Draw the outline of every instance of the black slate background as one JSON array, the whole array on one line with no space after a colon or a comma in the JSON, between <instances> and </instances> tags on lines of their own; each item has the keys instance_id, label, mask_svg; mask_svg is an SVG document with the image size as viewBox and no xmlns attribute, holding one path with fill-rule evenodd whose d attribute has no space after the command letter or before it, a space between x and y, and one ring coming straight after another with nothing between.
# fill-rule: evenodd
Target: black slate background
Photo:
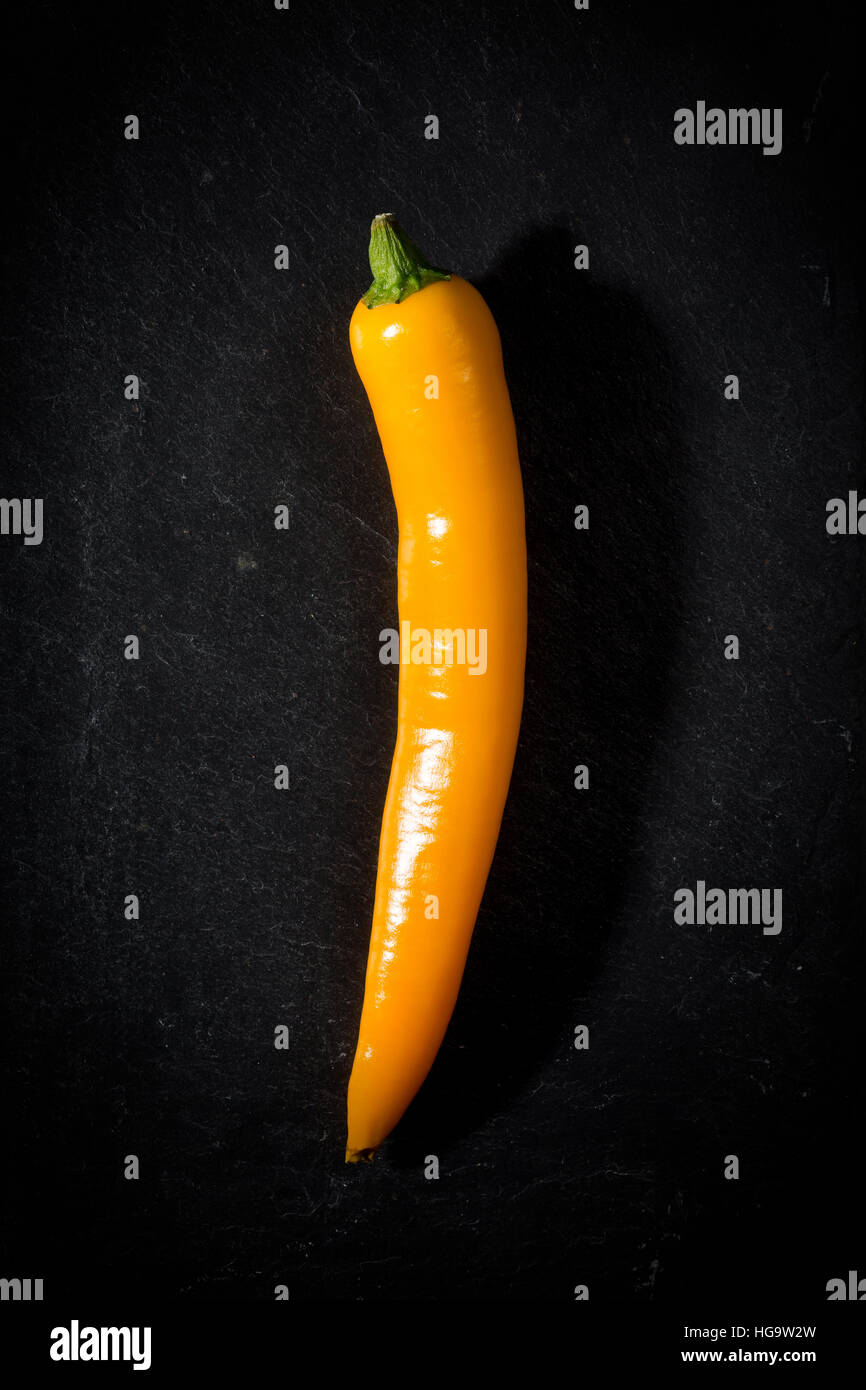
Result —
<instances>
[{"instance_id":1,"label":"black slate background","mask_svg":"<svg viewBox=\"0 0 866 1390\"><path fill-rule=\"evenodd\" d=\"M294 1299L566 1299L588 1282L592 1300L676 1304L691 1294L822 1303L827 1279L866 1266L854 1128L862 1102L857 959L863 923L863 538L826 536L825 502L863 484L859 120L850 10L841 5L533 4L376 7L335 2L164 7L136 0L98 18L59 4L18 7L7 59L3 496L44 496L44 544L2 538L3 1217L0 1274L42 1276L54 1299L114 1289L195 1299L269 1300L283 1282ZM369 217L393 209L432 258L478 284L500 323L525 472L531 608L525 720L502 834L451 1031L428 1082L373 1167L343 1165L345 1095L362 995L378 831L394 731L396 671L378 663L378 630L395 623L396 520L374 425L348 351L347 319L365 286ZM696 103L784 107L784 152L676 147L673 110ZM782 935L747 927L675 927L672 894L702 877L709 885L783 887ZM572 270L572 246L589 243L590 272ZM741 401L722 399L725 373L740 374ZM572 790L575 763L590 764L591 790ZM290 765L291 791L273 790L274 763ZM141 921L123 920L126 893L141 895ZM722 659L725 634L740 636L740 662ZM122 396L128 372L142 377L140 403ZM722 1179L725 1154L740 1155L740 1181ZM126 633L140 637L141 661L122 659ZM140 141L122 139L127 112L141 118ZM292 508L288 534L272 527L279 502ZM590 1025L590 1051L573 1050L576 1024ZM276 1024L291 1027L289 1053L273 1049ZM123 1180L126 1154L140 1156L141 1180ZM439 142L422 138L427 113L440 116ZM589 533L572 528L579 502L590 506ZM291 269L274 271L273 246L285 242ZM428 1153L441 1161L439 1182L423 1178Z\"/></svg>"}]
</instances>

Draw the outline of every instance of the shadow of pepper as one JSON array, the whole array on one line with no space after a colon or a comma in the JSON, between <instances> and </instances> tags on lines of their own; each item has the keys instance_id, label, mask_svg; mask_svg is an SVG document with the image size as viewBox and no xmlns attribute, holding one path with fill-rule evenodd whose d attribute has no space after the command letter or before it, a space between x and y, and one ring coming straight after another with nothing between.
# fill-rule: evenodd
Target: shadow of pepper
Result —
<instances>
[{"instance_id":1,"label":"shadow of pepper","mask_svg":"<svg viewBox=\"0 0 866 1390\"><path fill-rule=\"evenodd\" d=\"M676 373L664 340L633 295L597 282L591 272L572 270L575 232L555 227L531 231L478 286L499 324L524 478L529 569L529 629L524 716L509 798L455 1013L434 1067L388 1144L390 1162L415 1169L426 1152L444 1153L455 1140L507 1112L552 1053L570 1056L575 1024L592 1022L591 988L629 882L630 865L638 848L646 782L668 697L668 672L677 636L683 467L674 396ZM589 789L575 790L573 771L579 763L589 768ZM589 508L589 530L575 529L575 507Z\"/></svg>"}]
</instances>

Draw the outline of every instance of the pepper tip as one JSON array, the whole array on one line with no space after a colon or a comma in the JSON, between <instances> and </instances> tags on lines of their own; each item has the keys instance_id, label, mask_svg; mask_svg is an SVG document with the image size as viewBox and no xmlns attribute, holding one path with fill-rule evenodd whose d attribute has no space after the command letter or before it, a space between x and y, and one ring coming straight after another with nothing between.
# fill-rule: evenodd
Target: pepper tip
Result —
<instances>
[{"instance_id":1,"label":"pepper tip","mask_svg":"<svg viewBox=\"0 0 866 1390\"><path fill-rule=\"evenodd\" d=\"M376 1151L375 1147L365 1148L353 1148L347 1145L345 1155L345 1159L346 1163L372 1163Z\"/></svg>"}]
</instances>

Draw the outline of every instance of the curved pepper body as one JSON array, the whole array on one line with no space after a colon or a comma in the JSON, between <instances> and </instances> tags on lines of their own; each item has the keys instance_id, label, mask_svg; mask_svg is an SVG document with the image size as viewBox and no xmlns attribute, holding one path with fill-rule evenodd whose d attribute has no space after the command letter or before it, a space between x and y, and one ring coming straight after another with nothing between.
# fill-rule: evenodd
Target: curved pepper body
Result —
<instances>
[{"instance_id":1,"label":"curved pepper body","mask_svg":"<svg viewBox=\"0 0 866 1390\"><path fill-rule=\"evenodd\" d=\"M496 845L516 748L523 699L527 614L527 579L523 494L513 418L496 324L482 297L467 281L454 276L428 284L399 303L356 307L349 327L352 354L373 410L390 477L399 523L398 580L400 651L397 736L381 831L373 922L360 1029L348 1093L348 1162L369 1158L403 1114L435 1060L456 1001L477 914Z\"/></svg>"}]
</instances>

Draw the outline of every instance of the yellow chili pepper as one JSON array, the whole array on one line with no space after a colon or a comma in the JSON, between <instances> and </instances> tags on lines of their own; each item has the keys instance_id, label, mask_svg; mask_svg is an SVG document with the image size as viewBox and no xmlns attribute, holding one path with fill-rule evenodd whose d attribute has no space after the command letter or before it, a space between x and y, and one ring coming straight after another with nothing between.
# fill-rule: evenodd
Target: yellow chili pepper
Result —
<instances>
[{"instance_id":1,"label":"yellow chili pepper","mask_svg":"<svg viewBox=\"0 0 866 1390\"><path fill-rule=\"evenodd\" d=\"M481 294L464 279L431 268L389 213L372 222L370 261L375 283L354 310L349 328L353 358L370 401L388 468L399 521L398 575L399 645L398 730L382 824L371 939L358 1041L348 1091L347 1162L369 1161L405 1111L432 1066L454 1008L498 835L513 765L523 701L527 611L527 579L523 494L514 425L498 331Z\"/></svg>"}]
</instances>

